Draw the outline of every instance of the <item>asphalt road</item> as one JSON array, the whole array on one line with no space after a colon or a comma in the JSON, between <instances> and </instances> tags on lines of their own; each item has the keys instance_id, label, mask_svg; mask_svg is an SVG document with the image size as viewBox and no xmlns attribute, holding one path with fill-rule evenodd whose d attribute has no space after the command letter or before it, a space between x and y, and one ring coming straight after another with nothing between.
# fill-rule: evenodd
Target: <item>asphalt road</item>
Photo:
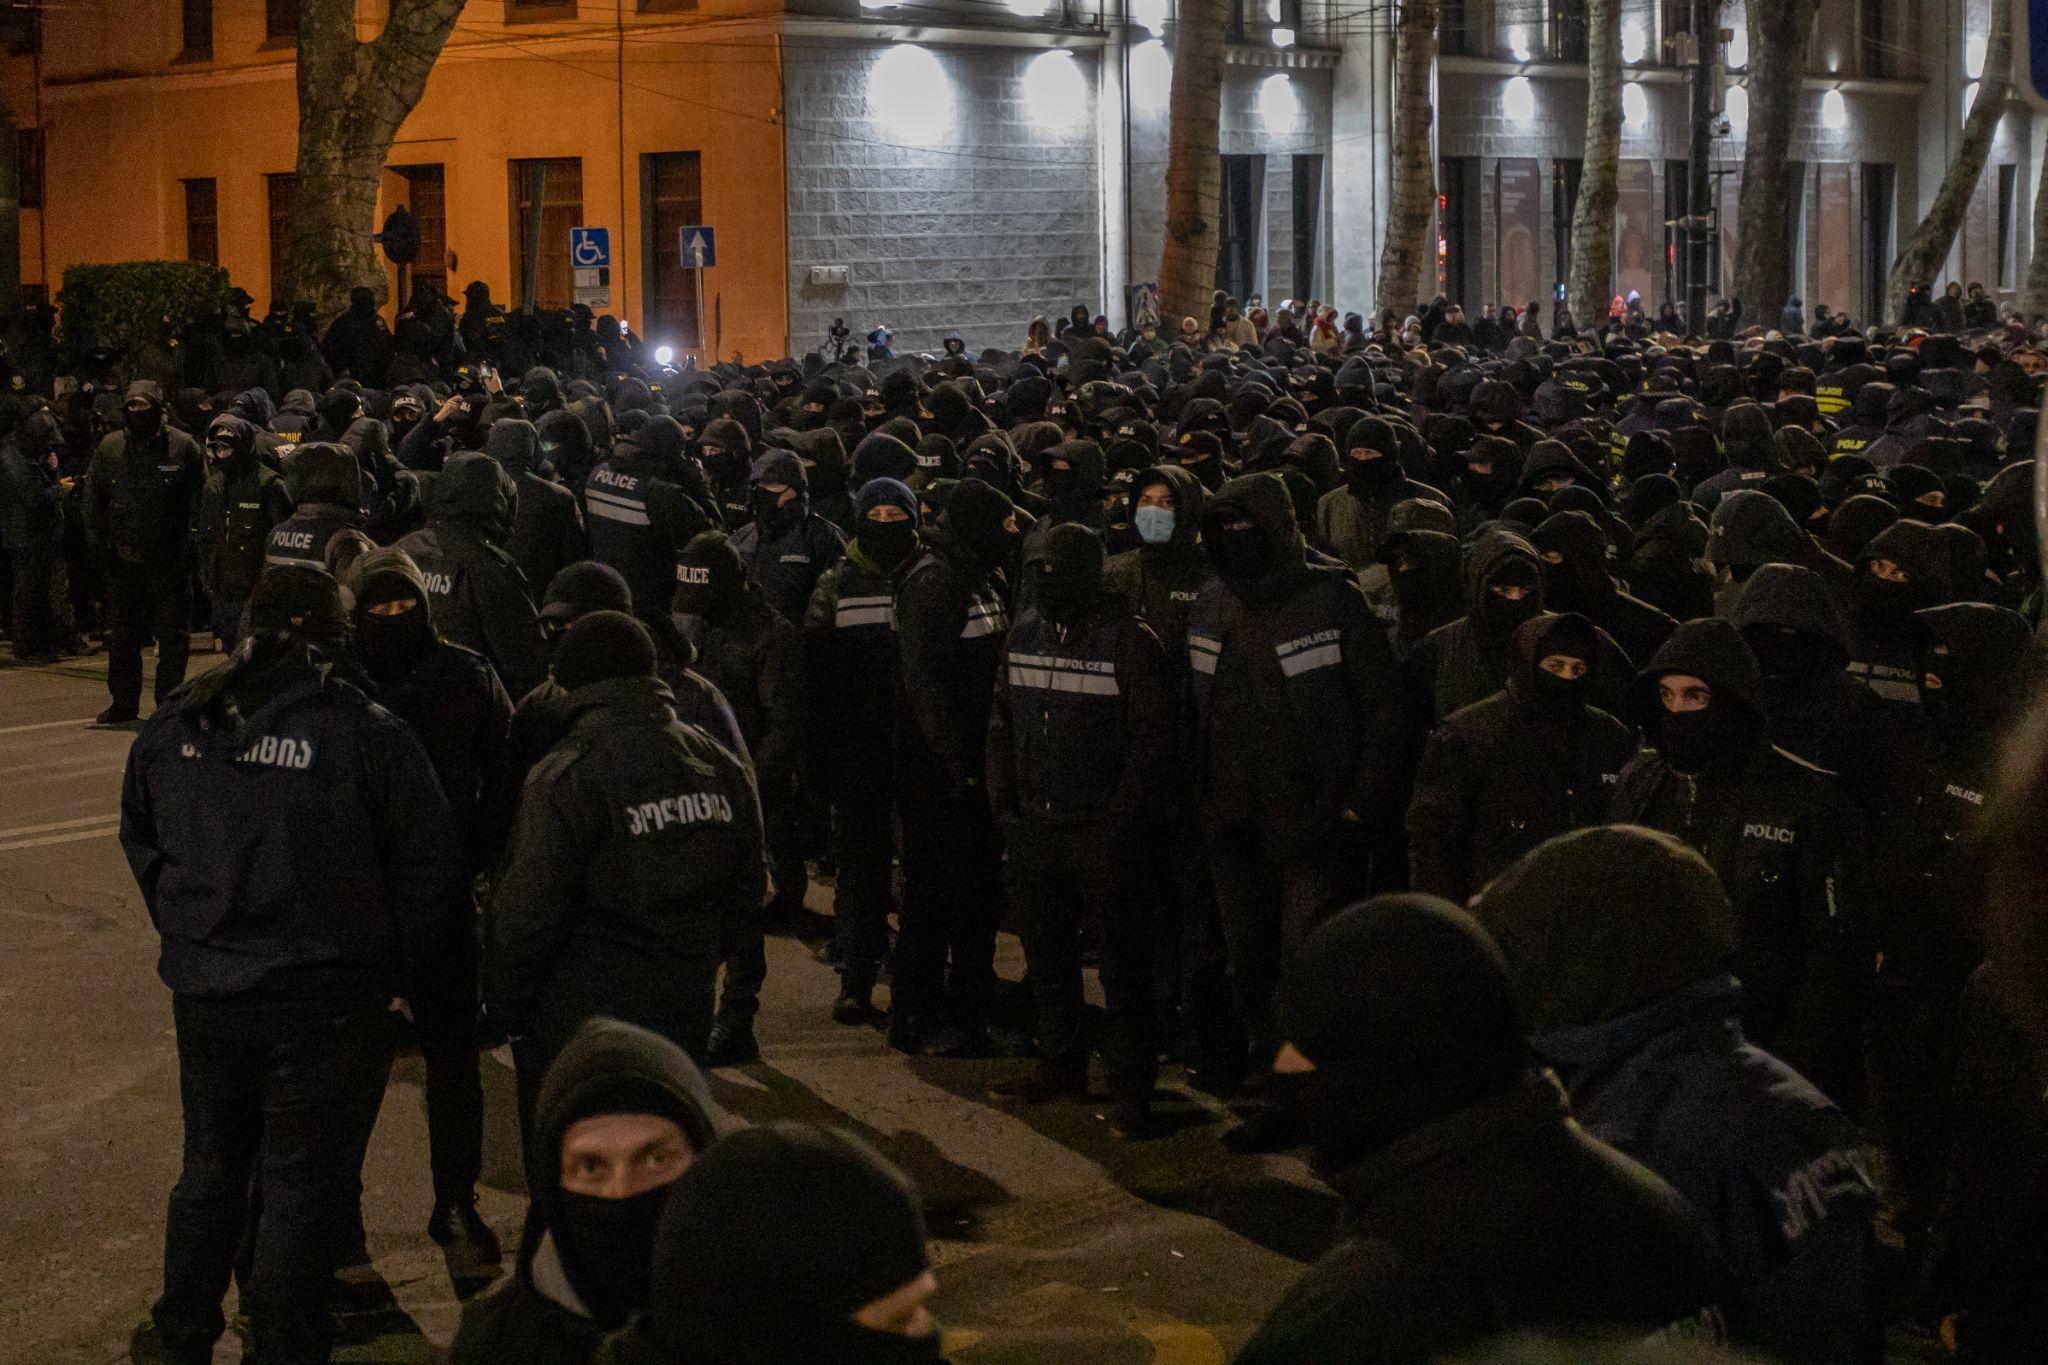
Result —
<instances>
[{"instance_id":1,"label":"asphalt road","mask_svg":"<svg viewBox=\"0 0 2048 1365\"><path fill-rule=\"evenodd\" d=\"M953 1361L1209 1365L1226 1360L1329 1235L1335 1204L1297 1159L1231 1157L1215 1140L1228 1114L1174 1088L1159 1097L1174 1130L1155 1141L1128 1145L1109 1135L1101 1103L1011 1113L983 1101L984 1087L1013 1063L903 1058L885 1050L879 1029L838 1027L828 1018L837 978L798 941L774 938L760 1027L763 1062L713 1074L715 1096L744 1121L794 1117L842 1125L868 1138L910 1172L925 1195L942 1290L936 1306ZM154 973L155 940L116 840L117 796L130 734L86 726L105 703L103 656L54 667L0 669L0 1052L8 1103L0 1107L0 1365L120 1361L159 1284L163 1206L178 1166L180 1130L169 997ZM375 1265L394 1295L390 1312L353 1320L341 1361L407 1362L432 1359L453 1333L459 1305L445 1264L423 1229L431 1204L419 1062L407 1057L396 1068L366 1164L364 1214ZM486 1056L487 1155L480 1207L510 1247L524 1209L509 1061ZM1016 942L1005 936L1003 972L1022 975ZM812 906L829 910L830 890L812 887ZM231 1335L217 1359L240 1358Z\"/></svg>"}]
</instances>

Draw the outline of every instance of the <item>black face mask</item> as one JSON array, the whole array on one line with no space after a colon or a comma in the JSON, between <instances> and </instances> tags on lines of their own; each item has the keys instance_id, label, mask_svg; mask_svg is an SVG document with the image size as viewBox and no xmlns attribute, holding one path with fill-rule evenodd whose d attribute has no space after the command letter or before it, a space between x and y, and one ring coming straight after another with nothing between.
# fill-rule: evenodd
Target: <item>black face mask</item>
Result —
<instances>
[{"instance_id":1,"label":"black face mask","mask_svg":"<svg viewBox=\"0 0 2048 1365\"><path fill-rule=\"evenodd\" d=\"M163 416L160 410L152 406L140 411L123 408L123 421L126 431L138 440L149 440L157 436L163 428Z\"/></svg>"},{"instance_id":2,"label":"black face mask","mask_svg":"<svg viewBox=\"0 0 2048 1365\"><path fill-rule=\"evenodd\" d=\"M1904 630L1916 605L1912 585L1879 578L1867 571L1857 579L1856 588L1858 621L1865 629L1878 634L1894 634Z\"/></svg>"},{"instance_id":3,"label":"black face mask","mask_svg":"<svg viewBox=\"0 0 2048 1365\"><path fill-rule=\"evenodd\" d=\"M858 543L865 557L885 573L894 571L915 553L918 543L918 532L915 524L909 520L885 522L863 519L858 534Z\"/></svg>"},{"instance_id":4,"label":"black face mask","mask_svg":"<svg viewBox=\"0 0 2048 1365\"><path fill-rule=\"evenodd\" d=\"M1254 524L1237 529L1216 528L1204 538L1210 558L1219 576L1242 583L1256 581L1271 572L1278 560L1275 548L1266 532Z\"/></svg>"},{"instance_id":5,"label":"black face mask","mask_svg":"<svg viewBox=\"0 0 2048 1365\"><path fill-rule=\"evenodd\" d=\"M630 1315L645 1304L648 1295L655 1231L674 1187L672 1183L620 1200L563 1192L558 1195L561 1223L553 1229L561 1250L564 1269L571 1285L598 1325L609 1330L623 1325Z\"/></svg>"},{"instance_id":6,"label":"black face mask","mask_svg":"<svg viewBox=\"0 0 2048 1365\"><path fill-rule=\"evenodd\" d=\"M1391 456L1381 454L1371 459L1348 458L1346 462L1346 474L1349 485L1353 490L1363 493L1378 492L1391 486L1401 478L1399 463Z\"/></svg>"},{"instance_id":7,"label":"black face mask","mask_svg":"<svg viewBox=\"0 0 2048 1365\"><path fill-rule=\"evenodd\" d=\"M421 663L434 642L434 632L425 606L417 604L397 616L382 615L367 609L357 610L353 638L353 650L373 679L386 684L402 679Z\"/></svg>"},{"instance_id":8,"label":"black face mask","mask_svg":"<svg viewBox=\"0 0 2048 1365\"><path fill-rule=\"evenodd\" d=\"M798 501L794 496L786 503L781 502L779 495L757 487L751 492L749 501L755 519L765 535L778 535L793 526L796 519Z\"/></svg>"},{"instance_id":9,"label":"black face mask","mask_svg":"<svg viewBox=\"0 0 2048 1365\"><path fill-rule=\"evenodd\" d=\"M1510 635L1514 630L1537 614L1544 606L1534 589L1528 591L1518 600L1511 600L1488 588L1482 595L1482 617L1489 632L1502 636Z\"/></svg>"},{"instance_id":10,"label":"black face mask","mask_svg":"<svg viewBox=\"0 0 2048 1365\"><path fill-rule=\"evenodd\" d=\"M1774 684L1789 685L1801 683L1825 671L1835 657L1827 641L1782 627L1756 627L1744 632L1744 639L1750 646L1766 679Z\"/></svg>"},{"instance_id":11,"label":"black face mask","mask_svg":"<svg viewBox=\"0 0 2048 1365\"><path fill-rule=\"evenodd\" d=\"M1101 581L1073 574L1048 573L1041 565L1036 581L1037 598L1042 614L1055 625L1065 625L1079 620L1101 595Z\"/></svg>"},{"instance_id":12,"label":"black face mask","mask_svg":"<svg viewBox=\"0 0 2048 1365\"><path fill-rule=\"evenodd\" d=\"M1705 709L1683 712L1661 711L1656 749L1671 768L1683 774L1695 775L1746 757L1757 730L1746 712L1716 696Z\"/></svg>"},{"instance_id":13,"label":"black face mask","mask_svg":"<svg viewBox=\"0 0 2048 1365\"><path fill-rule=\"evenodd\" d=\"M1531 680L1531 699L1539 710L1562 717L1568 717L1582 712L1590 697L1591 674L1575 679L1567 679L1538 667Z\"/></svg>"}]
</instances>

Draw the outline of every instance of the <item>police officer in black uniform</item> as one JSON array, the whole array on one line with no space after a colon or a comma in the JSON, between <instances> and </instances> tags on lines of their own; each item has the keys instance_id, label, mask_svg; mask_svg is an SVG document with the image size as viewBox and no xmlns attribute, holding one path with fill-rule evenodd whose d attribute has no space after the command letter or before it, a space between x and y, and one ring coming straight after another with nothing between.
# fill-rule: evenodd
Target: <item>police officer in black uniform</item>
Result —
<instances>
[{"instance_id":1,"label":"police officer in black uniform","mask_svg":"<svg viewBox=\"0 0 2048 1365\"><path fill-rule=\"evenodd\" d=\"M233 659L166 701L132 746L122 794L121 841L162 944L158 972L173 994L184 1125L184 1169L168 1203L163 1293L133 1342L135 1359L201 1365L226 1325L220 1308L248 1228L252 1253L241 1294L256 1357L275 1362L325 1362L330 1344L324 1301L392 1056L388 1006L394 995L418 998L445 964L467 886L449 809L425 752L403 723L374 705L335 668L348 636L340 588L322 572L288 567L267 572L249 600L250 636Z\"/></svg>"},{"instance_id":2,"label":"police officer in black uniform","mask_svg":"<svg viewBox=\"0 0 2048 1365\"><path fill-rule=\"evenodd\" d=\"M232 652L240 637L240 620L247 600L263 570L270 530L293 512L279 475L261 463L256 450L257 428L237 415L225 414L210 422L205 434L208 469L195 536L200 581L212 600L212 630L223 651Z\"/></svg>"},{"instance_id":3,"label":"police officer in black uniform","mask_svg":"<svg viewBox=\"0 0 2048 1365\"><path fill-rule=\"evenodd\" d=\"M153 638L158 651L153 693L160 704L183 680L189 651L192 531L205 481L204 460L192 438L167 426L162 388L150 380L131 382L123 402L123 429L102 438L86 475L86 523L89 539L105 566L110 624L108 678L110 704L97 719L98 724L122 724L138 717L144 645Z\"/></svg>"},{"instance_id":4,"label":"police officer in black uniform","mask_svg":"<svg viewBox=\"0 0 2048 1365\"><path fill-rule=\"evenodd\" d=\"M1088 1050L1083 1034L1082 941L1085 932L1097 937L1110 1032L1104 1048L1117 1131L1134 1137L1146 1130L1158 1059L1150 975L1160 835L1171 828L1179 709L1175 680L1155 633L1104 587L1102 538L1079 523L1064 523L1049 530L1024 573L1035 581L1034 605L1020 613L1007 639L1006 669L998 674L988 742L988 793L997 819L1006 830L1008 885L1022 921L1028 972L1037 1004L1040 1059L1032 1071L995 1089L997 1098L1037 1102L1086 1093Z\"/></svg>"},{"instance_id":5,"label":"police officer in black uniform","mask_svg":"<svg viewBox=\"0 0 2048 1365\"><path fill-rule=\"evenodd\" d=\"M760 812L752 775L739 757L675 717L668 688L656 678L655 646L644 625L620 612L596 612L571 625L554 653L553 677L569 693L570 730L528 775L494 895L486 947L486 1001L513 1038L524 1115L531 1115L533 1092L549 1062L584 1020L600 1014L643 1025L702 1057L711 1025L721 946L757 915L766 884Z\"/></svg>"}]
</instances>

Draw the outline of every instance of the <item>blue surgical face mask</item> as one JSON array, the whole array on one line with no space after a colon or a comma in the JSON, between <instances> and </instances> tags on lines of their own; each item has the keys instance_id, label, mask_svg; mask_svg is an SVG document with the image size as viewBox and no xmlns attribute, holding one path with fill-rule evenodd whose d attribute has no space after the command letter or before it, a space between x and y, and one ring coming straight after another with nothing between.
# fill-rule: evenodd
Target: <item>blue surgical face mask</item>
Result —
<instances>
[{"instance_id":1,"label":"blue surgical face mask","mask_svg":"<svg viewBox=\"0 0 2048 1365\"><path fill-rule=\"evenodd\" d=\"M1133 524L1143 542L1149 544L1165 544L1172 538L1175 526L1175 513L1173 509L1149 505L1141 505L1133 511Z\"/></svg>"}]
</instances>

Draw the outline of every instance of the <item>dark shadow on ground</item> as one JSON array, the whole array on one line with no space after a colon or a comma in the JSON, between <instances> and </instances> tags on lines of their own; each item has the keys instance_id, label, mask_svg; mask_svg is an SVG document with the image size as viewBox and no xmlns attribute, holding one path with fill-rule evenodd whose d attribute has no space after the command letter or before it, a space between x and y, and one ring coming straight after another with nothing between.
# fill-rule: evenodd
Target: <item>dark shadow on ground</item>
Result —
<instances>
[{"instance_id":1,"label":"dark shadow on ground","mask_svg":"<svg viewBox=\"0 0 2048 1365\"><path fill-rule=\"evenodd\" d=\"M910 1129L884 1131L847 1114L798 1081L764 1062L747 1066L744 1073L762 1089L735 1085L715 1071L707 1073L715 1099L732 1113L752 1123L792 1120L840 1128L865 1140L905 1171L923 1196L927 1221L947 1238L968 1241L980 1241L983 1211L1011 1201L1004 1187L974 1169L948 1160L927 1136Z\"/></svg>"}]
</instances>

